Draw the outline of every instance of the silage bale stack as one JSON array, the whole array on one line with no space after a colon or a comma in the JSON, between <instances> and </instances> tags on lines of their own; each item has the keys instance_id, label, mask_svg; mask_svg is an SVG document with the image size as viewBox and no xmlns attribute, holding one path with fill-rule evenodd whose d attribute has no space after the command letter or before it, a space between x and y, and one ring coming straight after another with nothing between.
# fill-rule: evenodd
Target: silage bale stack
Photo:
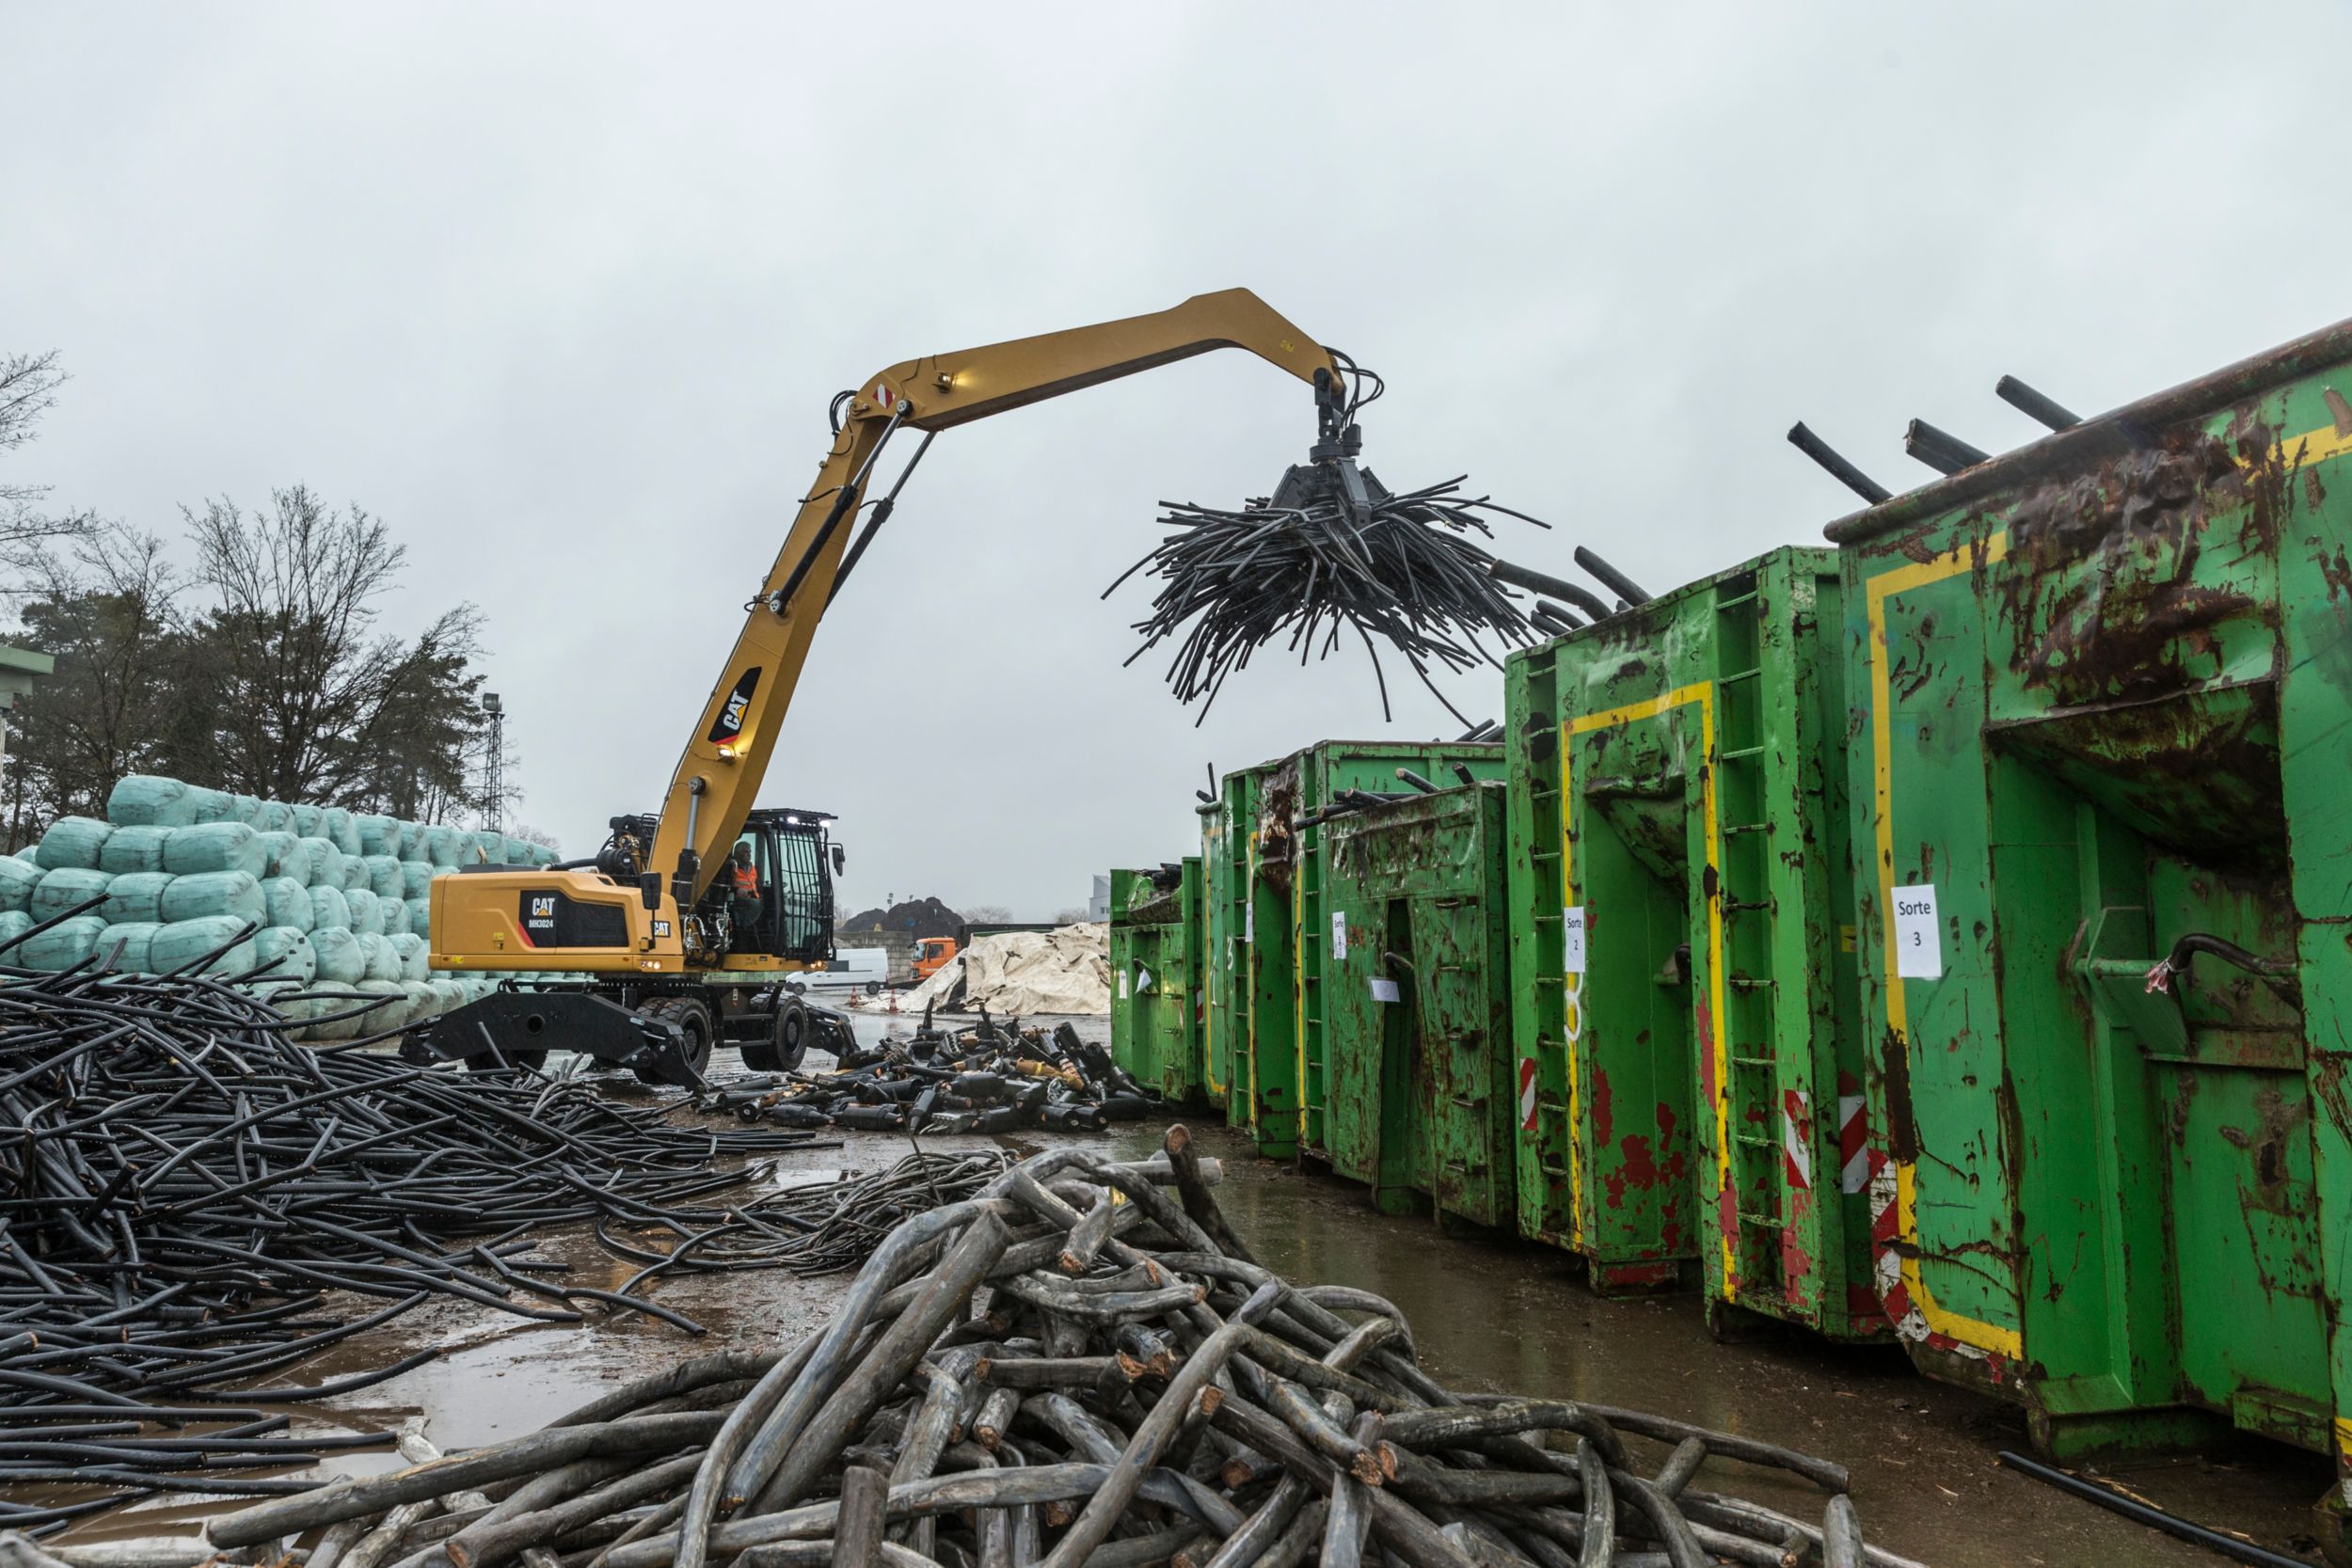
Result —
<instances>
[{"instance_id":1,"label":"silage bale stack","mask_svg":"<svg viewBox=\"0 0 2352 1568\"><path fill-rule=\"evenodd\" d=\"M0 859L0 942L98 898L103 901L10 949L8 960L55 972L108 953L124 971L160 974L201 962L221 974L274 963L279 1009L322 1038L348 1038L431 1018L489 991L489 975L434 975L426 966L429 882L468 863L552 865L554 852L506 836L308 804L264 800L151 775L129 775L111 792L105 819L61 816L34 847ZM387 1004L363 1019L331 1018L353 1005L300 997L319 987L385 998Z\"/></svg>"}]
</instances>

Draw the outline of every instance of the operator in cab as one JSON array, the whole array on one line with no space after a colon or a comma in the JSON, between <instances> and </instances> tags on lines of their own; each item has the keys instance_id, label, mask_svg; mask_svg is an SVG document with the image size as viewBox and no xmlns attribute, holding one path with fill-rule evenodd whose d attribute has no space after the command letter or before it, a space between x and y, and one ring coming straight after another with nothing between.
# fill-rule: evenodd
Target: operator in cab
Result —
<instances>
[{"instance_id":1,"label":"operator in cab","mask_svg":"<svg viewBox=\"0 0 2352 1568\"><path fill-rule=\"evenodd\" d=\"M750 842L739 842L734 848L728 871L732 900L732 920L737 932L748 933L755 927L762 911L762 906L758 874L753 860L753 849Z\"/></svg>"}]
</instances>

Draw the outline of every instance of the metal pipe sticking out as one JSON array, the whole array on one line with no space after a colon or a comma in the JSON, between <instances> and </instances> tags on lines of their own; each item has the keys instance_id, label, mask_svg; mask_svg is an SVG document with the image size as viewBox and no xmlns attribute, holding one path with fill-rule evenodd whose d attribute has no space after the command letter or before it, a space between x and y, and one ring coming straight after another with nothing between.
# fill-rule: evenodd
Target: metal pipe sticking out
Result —
<instances>
[{"instance_id":1,"label":"metal pipe sticking out","mask_svg":"<svg viewBox=\"0 0 2352 1568\"><path fill-rule=\"evenodd\" d=\"M1413 789L1423 794L1435 794L1438 787L1426 777L1408 768L1400 767L1395 769L1395 776Z\"/></svg>"},{"instance_id":2,"label":"metal pipe sticking out","mask_svg":"<svg viewBox=\"0 0 2352 1568\"><path fill-rule=\"evenodd\" d=\"M1946 475L1956 473L1989 460L1990 454L1923 420L1915 419L1907 425L1903 445L1907 454Z\"/></svg>"},{"instance_id":3,"label":"metal pipe sticking out","mask_svg":"<svg viewBox=\"0 0 2352 1568\"><path fill-rule=\"evenodd\" d=\"M1578 629L1586 623L1573 612L1547 599L1538 599L1531 614L1531 620L1556 625L1566 630Z\"/></svg>"},{"instance_id":4,"label":"metal pipe sticking out","mask_svg":"<svg viewBox=\"0 0 2352 1568\"><path fill-rule=\"evenodd\" d=\"M1473 725L1457 738L1457 744L1474 742L1485 738L1487 734L1498 727L1496 721L1489 719Z\"/></svg>"},{"instance_id":5,"label":"metal pipe sticking out","mask_svg":"<svg viewBox=\"0 0 2352 1568\"><path fill-rule=\"evenodd\" d=\"M1491 562L1486 568L1488 577L1535 594L1547 594L1566 600L1594 620L1605 619L1613 612L1608 605L1589 591L1576 584L1514 562L1498 559Z\"/></svg>"},{"instance_id":6,"label":"metal pipe sticking out","mask_svg":"<svg viewBox=\"0 0 2352 1568\"><path fill-rule=\"evenodd\" d=\"M1800 420L1788 431L1787 439L1831 475L1868 503L1875 505L1891 498L1892 492L1870 478L1832 448Z\"/></svg>"},{"instance_id":7,"label":"metal pipe sticking out","mask_svg":"<svg viewBox=\"0 0 2352 1568\"><path fill-rule=\"evenodd\" d=\"M1572 552L1578 565L1630 604L1637 606L1646 602L1653 596L1623 573L1587 547L1579 545Z\"/></svg>"},{"instance_id":8,"label":"metal pipe sticking out","mask_svg":"<svg viewBox=\"0 0 2352 1568\"><path fill-rule=\"evenodd\" d=\"M1451 766L1454 772L1464 785L1472 785L1478 781L1467 764L1456 760Z\"/></svg>"},{"instance_id":9,"label":"metal pipe sticking out","mask_svg":"<svg viewBox=\"0 0 2352 1568\"><path fill-rule=\"evenodd\" d=\"M1996 383L1995 395L2053 431L2067 429L2081 422L2080 417L2015 377L2004 374Z\"/></svg>"}]
</instances>

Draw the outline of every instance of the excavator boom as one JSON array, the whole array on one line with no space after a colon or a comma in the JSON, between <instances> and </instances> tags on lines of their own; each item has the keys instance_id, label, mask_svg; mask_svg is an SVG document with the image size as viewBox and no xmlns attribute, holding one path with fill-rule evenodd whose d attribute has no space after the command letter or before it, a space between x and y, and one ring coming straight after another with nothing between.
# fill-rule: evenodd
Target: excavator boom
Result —
<instances>
[{"instance_id":1,"label":"excavator boom","mask_svg":"<svg viewBox=\"0 0 2352 1568\"><path fill-rule=\"evenodd\" d=\"M436 881L432 900L432 962L441 968L539 969L676 975L703 969L792 970L800 963L755 955L723 956L698 950L690 918L750 816L819 620L828 607L882 448L902 428L930 434L1224 347L1241 348L1316 387L1327 403L1335 395L1341 369L1329 352L1244 288L1198 295L1164 311L951 353L928 355L892 366L849 393L845 416L767 576L747 608L746 622L686 741L632 887L586 869L548 873L487 871ZM882 499L868 531L891 505Z\"/></svg>"}]
</instances>

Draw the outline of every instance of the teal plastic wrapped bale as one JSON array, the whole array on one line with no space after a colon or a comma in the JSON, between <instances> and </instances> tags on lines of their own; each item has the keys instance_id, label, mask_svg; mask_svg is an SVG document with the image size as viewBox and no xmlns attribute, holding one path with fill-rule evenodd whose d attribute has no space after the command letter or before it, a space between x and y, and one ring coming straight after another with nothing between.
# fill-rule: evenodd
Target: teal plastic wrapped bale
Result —
<instances>
[{"instance_id":1,"label":"teal plastic wrapped bale","mask_svg":"<svg viewBox=\"0 0 2352 1568\"><path fill-rule=\"evenodd\" d=\"M409 1011L409 998L404 986L396 980L385 980L372 974L353 987L364 996L373 999L381 999L381 1005L370 1011L361 1022L359 1033L372 1035L403 1028L412 1022Z\"/></svg>"},{"instance_id":2,"label":"teal plastic wrapped bale","mask_svg":"<svg viewBox=\"0 0 2352 1568\"><path fill-rule=\"evenodd\" d=\"M8 959L31 969L54 973L72 969L94 957L106 924L96 916L84 914L29 935L6 956Z\"/></svg>"},{"instance_id":3,"label":"teal plastic wrapped bale","mask_svg":"<svg viewBox=\"0 0 2352 1568\"><path fill-rule=\"evenodd\" d=\"M437 994L428 980L405 979L402 983L403 989L408 999L408 1015L411 1022L421 1022L436 1017L443 1010Z\"/></svg>"},{"instance_id":4,"label":"teal plastic wrapped bale","mask_svg":"<svg viewBox=\"0 0 2352 1568\"><path fill-rule=\"evenodd\" d=\"M344 808L329 807L322 814L321 833L331 840L346 856L356 857L364 853L353 814Z\"/></svg>"},{"instance_id":5,"label":"teal plastic wrapped bale","mask_svg":"<svg viewBox=\"0 0 2352 1568\"><path fill-rule=\"evenodd\" d=\"M298 854L307 865L308 851L294 848L298 842L291 832L256 829L256 836L262 849L264 868L259 875L264 879L292 874L286 866L289 854Z\"/></svg>"},{"instance_id":6,"label":"teal plastic wrapped bale","mask_svg":"<svg viewBox=\"0 0 2352 1568\"><path fill-rule=\"evenodd\" d=\"M0 911L22 912L28 909L31 893L43 875L40 868L29 862L13 856L0 856Z\"/></svg>"},{"instance_id":7,"label":"teal plastic wrapped bale","mask_svg":"<svg viewBox=\"0 0 2352 1568\"><path fill-rule=\"evenodd\" d=\"M487 830L478 830L469 834L461 861L463 864L502 863L505 839L502 834Z\"/></svg>"},{"instance_id":8,"label":"teal plastic wrapped bale","mask_svg":"<svg viewBox=\"0 0 2352 1568\"><path fill-rule=\"evenodd\" d=\"M323 984L350 985L364 977L366 963L359 938L344 927L319 927L310 933L316 979Z\"/></svg>"},{"instance_id":9,"label":"teal plastic wrapped bale","mask_svg":"<svg viewBox=\"0 0 2352 1568\"><path fill-rule=\"evenodd\" d=\"M92 868L66 866L45 872L32 893L27 909L36 922L56 918L92 899L104 896L113 879L105 873Z\"/></svg>"},{"instance_id":10,"label":"teal plastic wrapped bale","mask_svg":"<svg viewBox=\"0 0 2352 1568\"><path fill-rule=\"evenodd\" d=\"M467 999L463 988L455 981L445 975L436 974L426 982L433 996L432 1011L436 1016L454 1009L464 1005Z\"/></svg>"},{"instance_id":11,"label":"teal plastic wrapped bale","mask_svg":"<svg viewBox=\"0 0 2352 1568\"><path fill-rule=\"evenodd\" d=\"M100 852L98 868L118 876L137 873L151 873L164 870L165 845L172 830L165 827L134 825L118 827L108 835Z\"/></svg>"},{"instance_id":12,"label":"teal plastic wrapped bale","mask_svg":"<svg viewBox=\"0 0 2352 1568\"><path fill-rule=\"evenodd\" d=\"M290 877L277 877L263 880L261 887L270 926L292 927L308 933L316 924L315 911L308 889Z\"/></svg>"},{"instance_id":13,"label":"teal plastic wrapped bale","mask_svg":"<svg viewBox=\"0 0 2352 1568\"><path fill-rule=\"evenodd\" d=\"M345 892L370 889L370 878L365 858L358 855L345 855L341 865L341 884Z\"/></svg>"},{"instance_id":14,"label":"teal plastic wrapped bale","mask_svg":"<svg viewBox=\"0 0 2352 1568\"><path fill-rule=\"evenodd\" d=\"M351 913L346 895L337 886L314 884L308 891L313 911L312 930L314 934L329 929L339 929L348 932L351 926Z\"/></svg>"},{"instance_id":15,"label":"teal plastic wrapped bale","mask_svg":"<svg viewBox=\"0 0 2352 1568\"><path fill-rule=\"evenodd\" d=\"M35 843L22 847L14 852L14 857L26 863L38 866L39 845Z\"/></svg>"},{"instance_id":16,"label":"teal plastic wrapped bale","mask_svg":"<svg viewBox=\"0 0 2352 1568\"><path fill-rule=\"evenodd\" d=\"M237 975L254 968L254 944L248 930L250 923L232 915L217 914L167 922L152 935L151 948L151 962L156 973L169 973L204 960L202 969L190 972Z\"/></svg>"},{"instance_id":17,"label":"teal plastic wrapped bale","mask_svg":"<svg viewBox=\"0 0 2352 1568\"><path fill-rule=\"evenodd\" d=\"M403 882L402 896L408 901L421 901L428 897L429 884L437 869L429 863L411 860L403 862Z\"/></svg>"},{"instance_id":18,"label":"teal plastic wrapped bale","mask_svg":"<svg viewBox=\"0 0 2352 1568\"><path fill-rule=\"evenodd\" d=\"M372 854L364 857L362 863L368 874L368 887L379 898L402 896L404 879L400 861L389 855Z\"/></svg>"},{"instance_id":19,"label":"teal plastic wrapped bale","mask_svg":"<svg viewBox=\"0 0 2352 1568\"><path fill-rule=\"evenodd\" d=\"M114 829L112 825L92 818L70 816L59 817L50 825L38 844L37 863L45 870L67 868L99 869L103 844Z\"/></svg>"},{"instance_id":20,"label":"teal plastic wrapped bale","mask_svg":"<svg viewBox=\"0 0 2352 1568\"><path fill-rule=\"evenodd\" d=\"M108 925L99 942L98 950L119 971L128 974L155 974L151 951L152 938L163 927L153 922L116 922Z\"/></svg>"},{"instance_id":21,"label":"teal plastic wrapped bale","mask_svg":"<svg viewBox=\"0 0 2352 1568\"><path fill-rule=\"evenodd\" d=\"M187 798L191 804L192 815L188 826L236 820L233 798L229 792L189 784Z\"/></svg>"},{"instance_id":22,"label":"teal plastic wrapped bale","mask_svg":"<svg viewBox=\"0 0 2352 1568\"><path fill-rule=\"evenodd\" d=\"M401 974L401 960L390 941L379 932L357 931L355 935L360 946L365 979L378 981L397 981Z\"/></svg>"},{"instance_id":23,"label":"teal plastic wrapped bale","mask_svg":"<svg viewBox=\"0 0 2352 1568\"><path fill-rule=\"evenodd\" d=\"M316 957L307 933L291 927L269 927L257 933L252 940L256 967L264 967L270 974L308 985L315 977Z\"/></svg>"},{"instance_id":24,"label":"teal plastic wrapped bale","mask_svg":"<svg viewBox=\"0 0 2352 1568\"><path fill-rule=\"evenodd\" d=\"M294 833L294 808L286 802L272 800L261 801L253 824L258 831Z\"/></svg>"},{"instance_id":25,"label":"teal plastic wrapped bale","mask_svg":"<svg viewBox=\"0 0 2352 1568\"><path fill-rule=\"evenodd\" d=\"M266 850L262 838L249 825L240 822L219 822L172 830L165 845L164 869L177 876L243 872L258 880L268 873Z\"/></svg>"},{"instance_id":26,"label":"teal plastic wrapped bale","mask_svg":"<svg viewBox=\"0 0 2352 1568\"><path fill-rule=\"evenodd\" d=\"M107 887L105 903L93 911L112 924L134 923L160 923L166 918L162 912L162 893L174 879L163 872L134 872L112 878Z\"/></svg>"},{"instance_id":27,"label":"teal plastic wrapped bale","mask_svg":"<svg viewBox=\"0 0 2352 1568\"><path fill-rule=\"evenodd\" d=\"M299 837L320 837L324 808L306 802L295 802L289 806L292 818L291 829Z\"/></svg>"},{"instance_id":28,"label":"teal plastic wrapped bale","mask_svg":"<svg viewBox=\"0 0 2352 1568\"><path fill-rule=\"evenodd\" d=\"M384 934L381 902L371 890L363 887L344 891L344 897L350 915L349 925L354 933L378 935Z\"/></svg>"},{"instance_id":29,"label":"teal plastic wrapped bale","mask_svg":"<svg viewBox=\"0 0 2352 1568\"><path fill-rule=\"evenodd\" d=\"M405 826L397 819L383 815L368 814L356 818L363 854L371 855L388 855L397 860L403 852Z\"/></svg>"},{"instance_id":30,"label":"teal plastic wrapped bale","mask_svg":"<svg viewBox=\"0 0 2352 1568\"><path fill-rule=\"evenodd\" d=\"M0 942L8 942L24 935L34 923L28 913L21 911L0 911ZM0 963L21 963L11 949L0 953Z\"/></svg>"},{"instance_id":31,"label":"teal plastic wrapped bale","mask_svg":"<svg viewBox=\"0 0 2352 1568\"><path fill-rule=\"evenodd\" d=\"M164 872L135 872L114 878L106 888L107 901L97 912L112 923L159 923L165 919L162 911L162 895L174 878Z\"/></svg>"},{"instance_id":32,"label":"teal plastic wrapped bale","mask_svg":"<svg viewBox=\"0 0 2352 1568\"><path fill-rule=\"evenodd\" d=\"M262 803L259 798L250 795L231 793L227 820L240 822L249 827L258 827L258 820L262 813Z\"/></svg>"},{"instance_id":33,"label":"teal plastic wrapped bale","mask_svg":"<svg viewBox=\"0 0 2352 1568\"><path fill-rule=\"evenodd\" d=\"M399 960L403 981L423 981L429 978L428 947L424 938L411 934L398 934L386 937Z\"/></svg>"},{"instance_id":34,"label":"teal plastic wrapped bale","mask_svg":"<svg viewBox=\"0 0 2352 1568\"><path fill-rule=\"evenodd\" d=\"M196 821L187 785L178 780L151 775L128 774L119 781L110 793L106 808L107 819L118 826L147 826L172 827L189 825Z\"/></svg>"},{"instance_id":35,"label":"teal plastic wrapped bale","mask_svg":"<svg viewBox=\"0 0 2352 1568\"><path fill-rule=\"evenodd\" d=\"M210 918L230 919L260 927L267 922L267 907L258 879L247 871L234 870L174 877L162 892L161 913L167 923L179 924Z\"/></svg>"},{"instance_id":36,"label":"teal plastic wrapped bale","mask_svg":"<svg viewBox=\"0 0 2352 1568\"><path fill-rule=\"evenodd\" d=\"M410 932L413 928L407 902L401 897L379 897L378 902L381 912L383 933L389 937L397 937Z\"/></svg>"},{"instance_id":37,"label":"teal plastic wrapped bale","mask_svg":"<svg viewBox=\"0 0 2352 1568\"><path fill-rule=\"evenodd\" d=\"M426 832L423 857L438 867L454 868L460 864L462 856L461 836L458 831L445 824L437 824L429 828Z\"/></svg>"},{"instance_id":38,"label":"teal plastic wrapped bale","mask_svg":"<svg viewBox=\"0 0 2352 1568\"><path fill-rule=\"evenodd\" d=\"M308 886L342 887L343 855L329 839L322 835L299 837L298 842L308 853L310 869Z\"/></svg>"}]
</instances>

